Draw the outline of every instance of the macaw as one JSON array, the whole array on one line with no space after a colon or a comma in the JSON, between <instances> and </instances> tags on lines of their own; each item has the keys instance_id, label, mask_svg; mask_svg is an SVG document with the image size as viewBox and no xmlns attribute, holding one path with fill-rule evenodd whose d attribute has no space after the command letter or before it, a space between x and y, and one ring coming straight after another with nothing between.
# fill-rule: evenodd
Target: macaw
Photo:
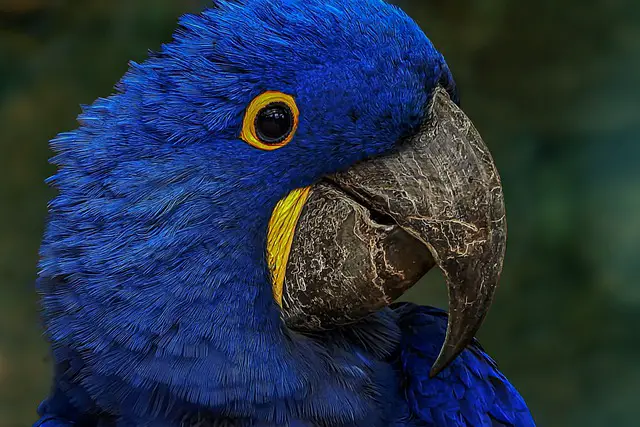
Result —
<instances>
[{"instance_id":1,"label":"macaw","mask_svg":"<svg viewBox=\"0 0 640 427\"><path fill-rule=\"evenodd\" d=\"M58 135L51 141L57 173L47 181L59 191L50 204L37 281L46 333L52 348L55 375L51 394L39 407L38 427L138 427L289 426L293 427L534 426L534 421L523 400L474 338L492 301L504 257L506 225L500 180L486 145L458 105L456 85L446 61L412 19L396 7L379 0L220 0L200 14L183 16L172 40L142 63L132 63L113 95L82 108L78 129ZM434 265L442 271L449 287L449 315L439 309L394 301Z\"/></svg>"}]
</instances>

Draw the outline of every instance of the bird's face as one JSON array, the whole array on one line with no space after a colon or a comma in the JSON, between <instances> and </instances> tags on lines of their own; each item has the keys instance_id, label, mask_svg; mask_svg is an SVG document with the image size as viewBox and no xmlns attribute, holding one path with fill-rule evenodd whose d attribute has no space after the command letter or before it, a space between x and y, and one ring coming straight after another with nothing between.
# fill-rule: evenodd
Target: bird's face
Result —
<instances>
[{"instance_id":1,"label":"bird's face","mask_svg":"<svg viewBox=\"0 0 640 427\"><path fill-rule=\"evenodd\" d=\"M427 104L439 80L450 79L444 60L413 21L398 9L380 0L337 0L328 2L291 0L274 1L252 0L244 2L223 2L203 15L185 17L174 43L165 48L166 55L143 65L140 71L152 84L145 88L146 115L165 138L198 149L198 156L221 168L227 165L240 174L267 185L260 191L281 197L293 189L312 184L326 175L345 169L359 161L393 151L403 138L418 128L425 114ZM132 75L123 84L136 87L138 76Z\"/></svg>"},{"instance_id":2,"label":"bird's face","mask_svg":"<svg viewBox=\"0 0 640 427\"><path fill-rule=\"evenodd\" d=\"M228 258L241 251L232 245L254 246L263 259L237 268L269 268L275 297L289 325L301 328L325 328L361 318L398 297L436 263L449 282L451 305L450 331L437 369L442 368L468 343L478 329L491 300L501 267L504 248L504 214L499 180L488 152L467 118L448 98L455 97L455 88L447 64L416 24L398 9L379 0L248 0L241 2L223 1L202 15L184 17L175 40L142 65L135 65L119 86L126 96L118 114L129 115L118 129L132 128L127 145L116 140L103 142L134 170L120 184L138 195L132 199L161 201L147 210L178 212L164 233L166 239L188 229L206 233L205 223ZM450 93L437 91L440 84Z\"/></svg>"}]
</instances>

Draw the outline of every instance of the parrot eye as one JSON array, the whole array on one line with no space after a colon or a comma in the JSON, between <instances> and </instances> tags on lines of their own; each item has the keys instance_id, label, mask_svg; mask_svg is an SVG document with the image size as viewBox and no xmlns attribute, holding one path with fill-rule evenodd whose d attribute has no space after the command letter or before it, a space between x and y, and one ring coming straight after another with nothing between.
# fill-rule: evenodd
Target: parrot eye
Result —
<instances>
[{"instance_id":1,"label":"parrot eye","mask_svg":"<svg viewBox=\"0 0 640 427\"><path fill-rule=\"evenodd\" d=\"M291 110L284 103L273 103L260 111L256 117L256 121L255 126L258 137L266 144L277 144L283 141L290 134L293 127L293 119Z\"/></svg>"},{"instance_id":2,"label":"parrot eye","mask_svg":"<svg viewBox=\"0 0 640 427\"><path fill-rule=\"evenodd\" d=\"M252 146L268 152L285 146L291 141L297 129L299 116L299 112L293 97L280 92L268 91L255 98L248 107L245 114L242 131L239 137Z\"/></svg>"}]
</instances>

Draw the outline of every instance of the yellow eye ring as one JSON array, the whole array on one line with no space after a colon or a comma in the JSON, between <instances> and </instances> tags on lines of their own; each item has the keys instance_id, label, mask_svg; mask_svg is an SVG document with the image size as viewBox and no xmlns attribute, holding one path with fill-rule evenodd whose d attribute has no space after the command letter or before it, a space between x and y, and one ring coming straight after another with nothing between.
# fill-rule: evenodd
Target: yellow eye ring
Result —
<instances>
[{"instance_id":1,"label":"yellow eye ring","mask_svg":"<svg viewBox=\"0 0 640 427\"><path fill-rule=\"evenodd\" d=\"M299 110L293 97L284 93L275 91L267 91L255 98L246 109L240 138L255 148L267 151L272 151L286 146L293 138L297 130L299 119Z\"/></svg>"}]
</instances>

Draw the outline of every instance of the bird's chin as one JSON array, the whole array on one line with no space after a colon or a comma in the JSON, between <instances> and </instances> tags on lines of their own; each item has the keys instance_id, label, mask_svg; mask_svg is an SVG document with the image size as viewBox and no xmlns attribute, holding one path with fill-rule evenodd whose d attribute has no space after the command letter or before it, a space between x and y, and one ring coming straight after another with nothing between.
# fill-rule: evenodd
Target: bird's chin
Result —
<instances>
[{"instance_id":1,"label":"bird's chin","mask_svg":"<svg viewBox=\"0 0 640 427\"><path fill-rule=\"evenodd\" d=\"M478 330L491 303L501 272L506 241L506 220L500 179L488 150L472 123L442 89L438 89L421 129L403 142L394 153L357 164L347 171L328 177L305 193L283 273L282 294L283 315L288 327L304 330L321 330L355 322L393 302L436 265L443 272L448 286L450 315L447 336L440 356L433 368L433 374L442 369L464 349Z\"/></svg>"}]
</instances>

